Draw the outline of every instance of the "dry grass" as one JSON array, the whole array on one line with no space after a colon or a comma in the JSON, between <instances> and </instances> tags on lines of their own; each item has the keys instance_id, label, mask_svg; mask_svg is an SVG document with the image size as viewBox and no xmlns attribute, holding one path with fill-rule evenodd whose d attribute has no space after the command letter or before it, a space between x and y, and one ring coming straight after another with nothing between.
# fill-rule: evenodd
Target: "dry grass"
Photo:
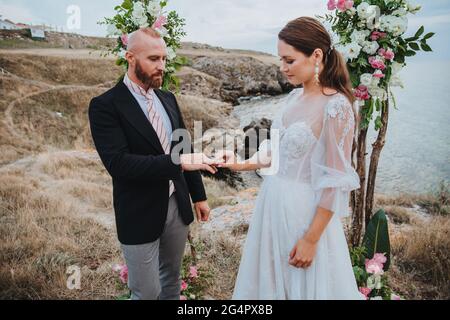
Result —
<instances>
[{"instance_id":1,"label":"dry grass","mask_svg":"<svg viewBox=\"0 0 450 320\"><path fill-rule=\"evenodd\" d=\"M87 208L111 211L109 182L96 161L67 155L58 155L54 157L47 155L20 168L10 170L0 175L0 235L1 243L0 258L2 262L0 268L0 299L108 299L116 297L119 293L115 286L116 277L111 270L111 265L122 260L114 232L92 219L80 217ZM71 264L81 267L81 290L68 290L66 286L67 277L66 270ZM79 174L77 180L71 179Z\"/></svg>"},{"instance_id":2,"label":"dry grass","mask_svg":"<svg viewBox=\"0 0 450 320\"><path fill-rule=\"evenodd\" d=\"M394 286L395 290L399 292L409 299L450 299L450 221L449 217L433 217L427 222L418 223L408 230L404 230L400 233L396 233L392 239L392 252L394 259L394 267L391 273L391 282Z\"/></svg>"},{"instance_id":3,"label":"dry grass","mask_svg":"<svg viewBox=\"0 0 450 320\"><path fill-rule=\"evenodd\" d=\"M79 149L92 147L92 141L89 129L87 111L89 103L93 96L99 95L104 89L93 88L93 89L78 90L74 89L51 91L34 96L16 105L12 111L12 115L16 131L31 141L38 145L50 145L62 149Z\"/></svg>"},{"instance_id":4,"label":"dry grass","mask_svg":"<svg viewBox=\"0 0 450 320\"><path fill-rule=\"evenodd\" d=\"M0 65L9 72L26 79L30 79L40 81L51 84L61 84L96 85L118 79L123 72L122 68L115 65L111 59L73 59L69 58L22 54L0 54Z\"/></svg>"},{"instance_id":5,"label":"dry grass","mask_svg":"<svg viewBox=\"0 0 450 320\"><path fill-rule=\"evenodd\" d=\"M227 300L231 299L239 265L241 256L241 245L236 238L232 237L228 234L216 234L201 240L203 247L202 249L203 253L199 265L203 270L207 270L211 275L208 282L204 295L216 300Z\"/></svg>"}]
</instances>

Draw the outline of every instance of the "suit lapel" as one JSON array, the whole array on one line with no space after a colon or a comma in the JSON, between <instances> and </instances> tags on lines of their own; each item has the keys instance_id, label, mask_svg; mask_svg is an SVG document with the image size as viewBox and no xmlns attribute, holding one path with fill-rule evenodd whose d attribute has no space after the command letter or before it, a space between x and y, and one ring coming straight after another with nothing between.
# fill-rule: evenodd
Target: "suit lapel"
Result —
<instances>
[{"instance_id":1,"label":"suit lapel","mask_svg":"<svg viewBox=\"0 0 450 320\"><path fill-rule=\"evenodd\" d=\"M160 153L164 153L163 149L158 136L150 122L134 97L124 83L121 80L116 86L116 96L115 103L117 108L124 116L147 141Z\"/></svg>"}]
</instances>

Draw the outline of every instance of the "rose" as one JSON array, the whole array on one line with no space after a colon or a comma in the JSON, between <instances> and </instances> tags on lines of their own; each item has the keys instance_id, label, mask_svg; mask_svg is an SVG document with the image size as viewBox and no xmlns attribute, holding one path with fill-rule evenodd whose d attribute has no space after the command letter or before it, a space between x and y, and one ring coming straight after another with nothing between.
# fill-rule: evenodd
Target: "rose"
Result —
<instances>
[{"instance_id":1,"label":"rose","mask_svg":"<svg viewBox=\"0 0 450 320\"><path fill-rule=\"evenodd\" d=\"M162 15L158 17L152 26L153 29L160 29L165 25L167 24L167 18L164 16Z\"/></svg>"},{"instance_id":2,"label":"rose","mask_svg":"<svg viewBox=\"0 0 450 320\"><path fill-rule=\"evenodd\" d=\"M367 273L370 273L376 275L380 275L384 273L383 268L383 264L378 261L379 260L371 259L372 260L366 259L365 266ZM369 89L370 91L370 88Z\"/></svg>"},{"instance_id":3,"label":"rose","mask_svg":"<svg viewBox=\"0 0 450 320\"><path fill-rule=\"evenodd\" d=\"M343 12L353 7L354 3L353 1L349 0L338 0L336 7L337 7L339 11Z\"/></svg>"},{"instance_id":4,"label":"rose","mask_svg":"<svg viewBox=\"0 0 450 320\"><path fill-rule=\"evenodd\" d=\"M187 290L188 286L188 284L183 280L182 279L181 287L181 291L183 291Z\"/></svg>"},{"instance_id":5,"label":"rose","mask_svg":"<svg viewBox=\"0 0 450 320\"><path fill-rule=\"evenodd\" d=\"M372 32L372 33L370 37L372 41L378 41L376 40L384 38L388 35L386 33L377 31L376 31Z\"/></svg>"},{"instance_id":6,"label":"rose","mask_svg":"<svg viewBox=\"0 0 450 320\"><path fill-rule=\"evenodd\" d=\"M376 70L373 75L373 77L378 78L380 79L385 77L385 76L382 72L381 70Z\"/></svg>"},{"instance_id":7,"label":"rose","mask_svg":"<svg viewBox=\"0 0 450 320\"><path fill-rule=\"evenodd\" d=\"M372 291L372 289L365 287L361 287L359 290L366 298L367 299L369 295Z\"/></svg>"},{"instance_id":8,"label":"rose","mask_svg":"<svg viewBox=\"0 0 450 320\"><path fill-rule=\"evenodd\" d=\"M120 38L122 43L125 47L128 45L128 34L122 34Z\"/></svg>"},{"instance_id":9,"label":"rose","mask_svg":"<svg viewBox=\"0 0 450 320\"><path fill-rule=\"evenodd\" d=\"M336 0L329 0L327 4L328 10L334 10L338 7L337 6Z\"/></svg>"},{"instance_id":10,"label":"rose","mask_svg":"<svg viewBox=\"0 0 450 320\"><path fill-rule=\"evenodd\" d=\"M372 68L377 69L383 70L382 71L386 69L386 66L384 62L378 57L370 56L372 57L369 57L368 61L372 67Z\"/></svg>"},{"instance_id":11,"label":"rose","mask_svg":"<svg viewBox=\"0 0 450 320\"><path fill-rule=\"evenodd\" d=\"M354 96L361 100L366 100L370 99L370 97L368 91L368 87L363 85L359 85L354 91Z\"/></svg>"},{"instance_id":12,"label":"rose","mask_svg":"<svg viewBox=\"0 0 450 320\"><path fill-rule=\"evenodd\" d=\"M123 284L126 284L128 281L128 268L126 265L121 269L119 277Z\"/></svg>"},{"instance_id":13,"label":"rose","mask_svg":"<svg viewBox=\"0 0 450 320\"><path fill-rule=\"evenodd\" d=\"M192 278L198 278L198 271L196 267L195 266L191 266L190 269L189 276Z\"/></svg>"},{"instance_id":14,"label":"rose","mask_svg":"<svg viewBox=\"0 0 450 320\"><path fill-rule=\"evenodd\" d=\"M386 254L379 253L375 253L372 259L373 260L377 262L382 265L384 265L386 263L387 259L385 255Z\"/></svg>"}]
</instances>

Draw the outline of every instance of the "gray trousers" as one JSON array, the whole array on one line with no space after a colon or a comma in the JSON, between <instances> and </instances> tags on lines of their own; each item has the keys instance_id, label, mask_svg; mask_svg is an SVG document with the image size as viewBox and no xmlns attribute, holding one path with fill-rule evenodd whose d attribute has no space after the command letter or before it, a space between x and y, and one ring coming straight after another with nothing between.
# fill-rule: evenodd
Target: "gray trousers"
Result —
<instances>
[{"instance_id":1,"label":"gray trousers","mask_svg":"<svg viewBox=\"0 0 450 320\"><path fill-rule=\"evenodd\" d=\"M188 233L189 227L184 224L179 213L174 193L169 200L168 212L164 230L160 238L154 242L140 245L121 245L125 260L128 267L128 286L132 293L131 300L179 300L181 283L180 278L180 270Z\"/></svg>"}]
</instances>

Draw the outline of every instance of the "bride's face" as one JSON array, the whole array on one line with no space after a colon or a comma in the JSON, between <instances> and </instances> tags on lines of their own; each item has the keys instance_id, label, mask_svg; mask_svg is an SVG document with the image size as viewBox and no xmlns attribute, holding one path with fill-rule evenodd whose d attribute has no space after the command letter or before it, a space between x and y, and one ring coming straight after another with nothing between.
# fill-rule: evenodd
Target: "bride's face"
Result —
<instances>
[{"instance_id":1,"label":"bride's face","mask_svg":"<svg viewBox=\"0 0 450 320\"><path fill-rule=\"evenodd\" d=\"M286 76L288 80L292 85L297 86L306 82L310 81L314 78L315 70L315 61L314 54L308 57L304 54L282 40L278 40L278 53L281 58L282 65L280 69Z\"/></svg>"}]
</instances>

